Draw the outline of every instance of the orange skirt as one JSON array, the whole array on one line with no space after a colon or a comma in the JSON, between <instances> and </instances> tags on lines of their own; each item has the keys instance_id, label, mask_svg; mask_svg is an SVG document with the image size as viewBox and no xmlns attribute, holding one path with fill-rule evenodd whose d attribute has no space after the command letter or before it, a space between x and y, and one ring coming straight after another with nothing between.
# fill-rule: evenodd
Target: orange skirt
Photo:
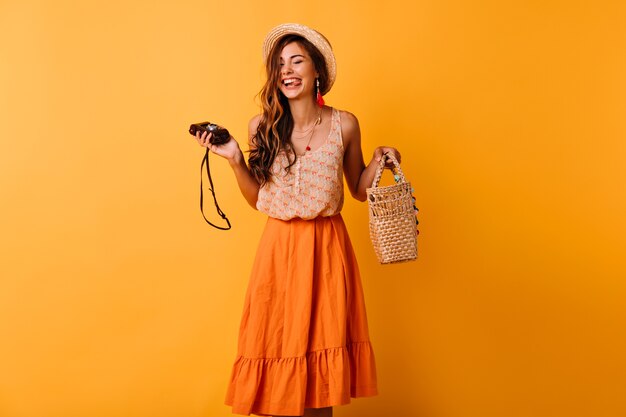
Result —
<instances>
[{"instance_id":1,"label":"orange skirt","mask_svg":"<svg viewBox=\"0 0 626 417\"><path fill-rule=\"evenodd\" d=\"M308 220L296 219L285 221L269 218L259 245L245 300L239 335L238 354L234 364L225 402L232 407L233 413L242 414L302 416L305 408L320 408L350 403L350 398L377 395L375 361L369 338L365 306L357 262L341 215Z\"/></svg>"}]
</instances>

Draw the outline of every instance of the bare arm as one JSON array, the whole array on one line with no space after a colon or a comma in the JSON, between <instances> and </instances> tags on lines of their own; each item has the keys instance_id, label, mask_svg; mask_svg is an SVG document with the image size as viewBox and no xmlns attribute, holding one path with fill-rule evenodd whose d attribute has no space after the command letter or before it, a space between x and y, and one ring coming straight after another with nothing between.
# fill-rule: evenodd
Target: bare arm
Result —
<instances>
[{"instance_id":1,"label":"bare arm","mask_svg":"<svg viewBox=\"0 0 626 417\"><path fill-rule=\"evenodd\" d=\"M231 136L230 141L222 145L213 145L209 144L210 137L205 131L201 136L197 132L196 137L201 146L209 147L212 152L227 159L235 175L239 187L242 194L246 200L255 210L260 186L249 170L242 152L237 141ZM248 138L250 143L255 131L261 116L255 116L250 122L248 128Z\"/></svg>"},{"instance_id":2,"label":"bare arm","mask_svg":"<svg viewBox=\"0 0 626 417\"><path fill-rule=\"evenodd\" d=\"M383 154L389 152L393 153L400 163L400 154L395 148L382 146L375 149L372 159L366 167L362 153L360 128L357 118L352 114L348 112L341 112L342 128L342 132L344 147L344 173L348 187L353 197L360 201L365 201L367 197L366 189L371 187L379 161Z\"/></svg>"}]
</instances>

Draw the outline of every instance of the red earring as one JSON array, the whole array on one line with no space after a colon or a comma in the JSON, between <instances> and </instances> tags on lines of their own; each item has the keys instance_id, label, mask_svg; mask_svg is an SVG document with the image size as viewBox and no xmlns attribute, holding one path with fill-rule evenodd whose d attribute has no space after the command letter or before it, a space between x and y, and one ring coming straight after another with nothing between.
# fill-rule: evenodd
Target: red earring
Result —
<instances>
[{"instance_id":1,"label":"red earring","mask_svg":"<svg viewBox=\"0 0 626 417\"><path fill-rule=\"evenodd\" d=\"M316 81L316 92L317 90L316 96L316 100L319 107L323 107L325 103L323 98L321 94L320 95L319 84L319 78L317 78Z\"/></svg>"}]
</instances>

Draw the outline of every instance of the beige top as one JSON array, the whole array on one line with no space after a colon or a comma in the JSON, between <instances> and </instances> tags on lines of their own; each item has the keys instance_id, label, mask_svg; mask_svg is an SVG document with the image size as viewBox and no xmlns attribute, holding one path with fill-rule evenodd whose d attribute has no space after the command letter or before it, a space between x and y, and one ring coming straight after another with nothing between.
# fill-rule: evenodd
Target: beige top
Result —
<instances>
[{"instance_id":1,"label":"beige top","mask_svg":"<svg viewBox=\"0 0 626 417\"><path fill-rule=\"evenodd\" d=\"M289 164L285 151L281 151L275 160L271 168L272 177L265 185L260 188L256 208L271 217L283 220L288 220L293 218L312 219L318 216L332 216L340 212L343 205L344 194L343 189L343 157L344 151L341 130L341 122L338 110L332 108L331 125L329 136L321 147L297 157L296 162L287 173L284 168Z\"/></svg>"}]
</instances>

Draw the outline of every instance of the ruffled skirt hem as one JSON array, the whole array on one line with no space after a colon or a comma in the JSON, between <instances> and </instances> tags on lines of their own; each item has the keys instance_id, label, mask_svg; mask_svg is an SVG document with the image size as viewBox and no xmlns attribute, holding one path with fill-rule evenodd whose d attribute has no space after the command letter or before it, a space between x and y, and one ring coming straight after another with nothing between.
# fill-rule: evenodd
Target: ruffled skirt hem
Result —
<instances>
[{"instance_id":1,"label":"ruffled skirt hem","mask_svg":"<svg viewBox=\"0 0 626 417\"><path fill-rule=\"evenodd\" d=\"M377 394L374 355L369 341L351 343L347 346L307 352L306 356L286 358L247 358L239 356L235 361L226 399L226 405L232 406L232 413L246 415L255 414L263 416L285 415L294 416L302 415L305 408L321 408L348 404L352 398L373 396Z\"/></svg>"}]
</instances>

